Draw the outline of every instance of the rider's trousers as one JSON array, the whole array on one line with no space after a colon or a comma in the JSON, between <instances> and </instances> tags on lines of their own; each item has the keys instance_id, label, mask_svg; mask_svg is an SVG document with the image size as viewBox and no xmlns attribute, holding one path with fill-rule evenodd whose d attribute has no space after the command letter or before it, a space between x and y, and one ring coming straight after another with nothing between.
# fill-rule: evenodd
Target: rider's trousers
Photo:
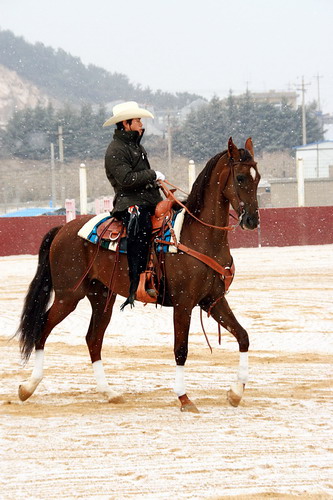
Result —
<instances>
[{"instance_id":1,"label":"rider's trousers","mask_svg":"<svg viewBox=\"0 0 333 500\"><path fill-rule=\"evenodd\" d=\"M152 230L151 215L154 211L154 207L148 206L138 206L136 205L123 212L117 214L117 218L121 218L126 226L127 230L127 255L129 271L130 284L129 295L133 296L137 290L141 273L146 270L150 242Z\"/></svg>"}]
</instances>

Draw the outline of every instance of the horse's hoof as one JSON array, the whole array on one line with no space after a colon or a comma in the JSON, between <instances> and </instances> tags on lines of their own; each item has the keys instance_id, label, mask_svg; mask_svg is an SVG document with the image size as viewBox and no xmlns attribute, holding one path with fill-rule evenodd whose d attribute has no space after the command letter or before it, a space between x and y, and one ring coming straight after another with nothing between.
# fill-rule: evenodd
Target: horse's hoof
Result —
<instances>
[{"instance_id":1,"label":"horse's hoof","mask_svg":"<svg viewBox=\"0 0 333 500\"><path fill-rule=\"evenodd\" d=\"M231 386L229 391L227 391L227 398L229 402L232 406L237 407L239 404L243 396L244 390L244 384L237 382Z\"/></svg>"},{"instance_id":2,"label":"horse's hoof","mask_svg":"<svg viewBox=\"0 0 333 500\"><path fill-rule=\"evenodd\" d=\"M199 411L195 404L188 398L186 394L183 395L178 398L181 404L181 409L180 407L181 412L188 412L195 413L199 413Z\"/></svg>"},{"instance_id":3,"label":"horse's hoof","mask_svg":"<svg viewBox=\"0 0 333 500\"><path fill-rule=\"evenodd\" d=\"M180 407L181 412L187 412L196 413L196 414L200 413L197 407L192 403L191 404L183 405L182 404L181 409Z\"/></svg>"},{"instance_id":4,"label":"horse's hoof","mask_svg":"<svg viewBox=\"0 0 333 500\"><path fill-rule=\"evenodd\" d=\"M125 403L125 400L123 396L115 394L116 395L109 395L108 398L108 402L111 403L116 404L120 404Z\"/></svg>"},{"instance_id":5,"label":"horse's hoof","mask_svg":"<svg viewBox=\"0 0 333 500\"><path fill-rule=\"evenodd\" d=\"M19 398L22 402L27 400L27 399L34 393L29 390L22 384L19 386L18 393Z\"/></svg>"}]
</instances>

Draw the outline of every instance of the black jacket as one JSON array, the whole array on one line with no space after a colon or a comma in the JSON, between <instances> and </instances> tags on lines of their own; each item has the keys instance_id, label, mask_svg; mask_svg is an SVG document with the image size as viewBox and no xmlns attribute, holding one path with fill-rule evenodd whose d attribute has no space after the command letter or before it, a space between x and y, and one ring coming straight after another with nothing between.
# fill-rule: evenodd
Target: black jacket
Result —
<instances>
[{"instance_id":1,"label":"black jacket","mask_svg":"<svg viewBox=\"0 0 333 500\"><path fill-rule=\"evenodd\" d=\"M122 130L115 130L112 142L108 146L105 157L105 166L106 174L115 191L114 204L113 213L125 210L130 206L135 205L142 205L155 206L158 202L162 200L156 181L156 176L155 171L151 169L147 156L146 151L140 143L142 137L137 131L129 132Z\"/></svg>"}]
</instances>

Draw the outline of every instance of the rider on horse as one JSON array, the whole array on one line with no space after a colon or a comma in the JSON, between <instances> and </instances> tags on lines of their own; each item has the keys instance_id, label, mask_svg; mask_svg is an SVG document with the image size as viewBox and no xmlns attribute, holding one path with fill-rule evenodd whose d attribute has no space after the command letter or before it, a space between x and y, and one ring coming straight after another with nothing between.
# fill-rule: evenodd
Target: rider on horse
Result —
<instances>
[{"instance_id":1,"label":"rider on horse","mask_svg":"<svg viewBox=\"0 0 333 500\"><path fill-rule=\"evenodd\" d=\"M105 157L105 168L107 177L113 187L115 194L113 202L114 206L111 215L122 221L127 228L127 254L129 270L130 285L128 297L121 307L122 310L127 304L133 305L140 278L140 274L146 270L152 228L151 223L151 217L158 202L162 200L156 180L164 180L165 176L161 172L152 170L149 163L146 152L141 143L144 130L142 126L141 117L153 118L152 113L138 106L137 102L132 101L119 104L113 107L113 115L102 126L117 125L112 140L107 149ZM147 290L150 295L154 294L155 290Z\"/></svg>"}]
</instances>

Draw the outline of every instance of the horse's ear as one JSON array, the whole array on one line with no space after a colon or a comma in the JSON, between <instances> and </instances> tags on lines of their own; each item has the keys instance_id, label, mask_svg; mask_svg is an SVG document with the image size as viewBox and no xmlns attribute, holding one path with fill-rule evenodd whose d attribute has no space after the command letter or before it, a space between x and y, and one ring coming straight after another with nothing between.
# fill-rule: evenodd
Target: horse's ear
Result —
<instances>
[{"instance_id":1,"label":"horse's ear","mask_svg":"<svg viewBox=\"0 0 333 500\"><path fill-rule=\"evenodd\" d=\"M238 148L235 145L232 140L232 137L230 137L228 141L228 157L233 159L234 160L239 160L240 156Z\"/></svg>"},{"instance_id":2,"label":"horse's ear","mask_svg":"<svg viewBox=\"0 0 333 500\"><path fill-rule=\"evenodd\" d=\"M254 157L254 151L252 139L250 136L246 141L245 144L245 149L247 149L250 153L253 159Z\"/></svg>"}]
</instances>

